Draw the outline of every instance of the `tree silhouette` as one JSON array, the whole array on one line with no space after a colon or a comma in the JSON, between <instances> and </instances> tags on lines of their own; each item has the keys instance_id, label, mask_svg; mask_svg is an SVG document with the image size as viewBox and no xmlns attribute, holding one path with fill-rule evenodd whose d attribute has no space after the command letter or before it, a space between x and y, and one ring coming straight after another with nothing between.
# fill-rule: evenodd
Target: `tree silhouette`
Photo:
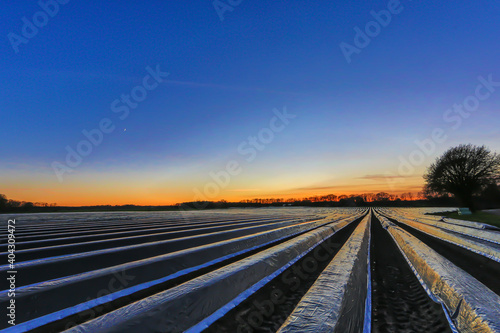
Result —
<instances>
[{"instance_id":1,"label":"tree silhouette","mask_svg":"<svg viewBox=\"0 0 500 333\"><path fill-rule=\"evenodd\" d=\"M0 194L0 211L3 211L7 209L8 200L7 198L4 194Z\"/></svg>"},{"instance_id":2,"label":"tree silhouette","mask_svg":"<svg viewBox=\"0 0 500 333\"><path fill-rule=\"evenodd\" d=\"M448 150L431 165L424 176L426 182L425 187L425 193L448 194L453 194L459 201L463 205L474 211L474 207L473 196L490 184L495 183L500 180L500 156L495 153L491 153L485 146L476 146L469 144L451 148Z\"/></svg>"},{"instance_id":3,"label":"tree silhouette","mask_svg":"<svg viewBox=\"0 0 500 333\"><path fill-rule=\"evenodd\" d=\"M390 199L390 194L385 192L380 192L375 195L375 199L378 201L389 201Z\"/></svg>"}]
</instances>

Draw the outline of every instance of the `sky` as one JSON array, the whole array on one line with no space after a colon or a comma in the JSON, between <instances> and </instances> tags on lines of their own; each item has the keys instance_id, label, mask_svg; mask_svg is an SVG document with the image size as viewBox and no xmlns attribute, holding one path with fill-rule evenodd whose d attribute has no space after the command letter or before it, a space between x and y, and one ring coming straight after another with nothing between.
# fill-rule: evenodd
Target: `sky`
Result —
<instances>
[{"instance_id":1,"label":"sky","mask_svg":"<svg viewBox=\"0 0 500 333\"><path fill-rule=\"evenodd\" d=\"M44 0L38 1L6 1L0 13L0 78L0 192L11 199L72 205L123 204L160 205L197 200L238 200L269 197L291 198L327 194L346 194L383 191L396 193L421 191L426 167L448 148L465 142L485 146L500 153L500 67L500 2L483 0L443 2L405 1L226 1L66 1Z\"/></svg>"}]
</instances>

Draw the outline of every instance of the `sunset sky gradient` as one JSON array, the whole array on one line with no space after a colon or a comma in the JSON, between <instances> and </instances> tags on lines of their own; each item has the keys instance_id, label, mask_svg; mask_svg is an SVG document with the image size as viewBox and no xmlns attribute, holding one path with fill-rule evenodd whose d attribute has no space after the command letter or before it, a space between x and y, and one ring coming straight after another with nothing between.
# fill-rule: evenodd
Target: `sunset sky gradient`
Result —
<instances>
[{"instance_id":1,"label":"sunset sky gradient","mask_svg":"<svg viewBox=\"0 0 500 333\"><path fill-rule=\"evenodd\" d=\"M355 29L375 20L371 13L387 9L389 1L245 1L225 14L222 22L210 1L115 1L70 1L15 53L7 34L21 34L24 16L30 19L41 9L36 1L8 2L1 11L0 100L0 192L15 200L54 202L60 205L123 204L160 205L201 199L194 194L216 181L209 175L226 169L228 162L236 161L241 170L214 194L204 199L236 201L258 197L298 197L326 194L346 194L384 191L394 193L421 191L425 167L449 147L463 143L485 145L500 153L500 86L454 129L455 124L443 117L449 109L475 93L480 77L500 82L500 3L486 0L442 2L400 1L401 10L348 64L339 46L343 42L354 45ZM114 131L104 135L101 143L60 181L54 171L53 162L65 163L67 146L74 148L85 138L81 131L96 129L104 117L113 121ZM170 73L123 121L110 105L142 83L148 67ZM240 151L249 147L249 137L257 137L284 108L294 116L281 126L252 160ZM447 135L411 172L401 172L401 159L407 160L418 147L415 141L427 141L437 127Z\"/></svg>"}]
</instances>

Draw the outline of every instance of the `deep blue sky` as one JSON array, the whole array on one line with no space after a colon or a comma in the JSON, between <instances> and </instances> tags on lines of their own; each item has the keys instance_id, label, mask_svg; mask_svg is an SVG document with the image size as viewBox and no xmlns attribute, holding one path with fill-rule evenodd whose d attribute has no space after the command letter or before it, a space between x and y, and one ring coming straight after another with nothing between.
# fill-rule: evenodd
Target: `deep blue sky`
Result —
<instances>
[{"instance_id":1,"label":"deep blue sky","mask_svg":"<svg viewBox=\"0 0 500 333\"><path fill-rule=\"evenodd\" d=\"M289 196L323 187L328 192L370 190L417 191L426 165L447 148L458 143L486 144L493 150L500 151L499 118L500 87L454 132L442 117L446 110L473 93L479 82L476 77L491 75L500 82L500 3L486 0L447 2L401 1L403 9L348 65L339 47L340 42L353 43L355 26L363 28L373 18L369 13L387 8L388 1L319 1L312 3L301 1L243 1L221 21L210 1L73 1L59 7L59 12L15 53L7 37L9 33L21 34L24 15L31 21L35 13L41 10L36 1L8 1L1 10L0 107L0 182L6 195L22 200L53 201L64 204L145 202L168 203L191 199L194 187L202 188L210 179L207 173L223 168L227 161L234 158L244 164L243 173L231 179L231 184L219 192L218 198L243 198L249 196ZM64 162L67 145L74 147L83 139L82 130L96 128L102 118L111 118L117 128L70 174L60 183L51 166L52 161ZM111 102L141 83L148 67L157 66L170 73L168 81L161 84L123 121L110 109ZM274 108L284 108L298 116L249 164L237 151L238 145L268 125ZM399 156L407 157L417 146L412 142L428 138L435 126L449 131L449 137L410 175L398 174ZM389 188L380 175L388 172L403 179L396 188Z\"/></svg>"}]
</instances>

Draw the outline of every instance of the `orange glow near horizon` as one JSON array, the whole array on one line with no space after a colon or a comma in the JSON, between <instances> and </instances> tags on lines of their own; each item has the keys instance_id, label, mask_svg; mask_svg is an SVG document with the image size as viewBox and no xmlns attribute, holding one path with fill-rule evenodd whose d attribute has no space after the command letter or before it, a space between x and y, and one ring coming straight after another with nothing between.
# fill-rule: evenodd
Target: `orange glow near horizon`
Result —
<instances>
[{"instance_id":1,"label":"orange glow near horizon","mask_svg":"<svg viewBox=\"0 0 500 333\"><path fill-rule=\"evenodd\" d=\"M381 174L366 175L362 170L343 170L333 177L328 172L315 172L311 174L295 171L282 175L275 176L269 175L266 170L257 170L247 169L244 174L233 177L226 187L219 187L215 194L209 191L209 184L214 182L205 170L189 169L185 167L167 171L155 170L104 172L82 172L68 178L62 183L58 182L50 172L35 174L10 170L0 175L1 188L0 193L6 195L8 199L30 202L41 202L63 206L120 205L128 204L149 206L168 205L199 200L214 201L224 200L234 202L258 198L263 199L278 198L287 199L294 198L298 199L331 194L345 195L386 192L397 196L410 191L414 196L423 189L423 180L421 176L386 178Z\"/></svg>"},{"instance_id":2,"label":"orange glow near horizon","mask_svg":"<svg viewBox=\"0 0 500 333\"><path fill-rule=\"evenodd\" d=\"M101 188L87 189L83 188L77 189L66 188L62 189L32 188L19 188L13 187L3 188L2 194L6 195L8 199L22 201L55 203L59 206L82 206L105 205L123 205L130 204L142 206L149 206L172 205L184 202L194 201L194 197L191 191L187 190L177 190L176 194L172 193L155 193L147 190L135 188L130 188L129 191L124 191L119 188L115 190L111 187L106 189ZM382 186L367 186L366 189L354 190L348 186L335 188L336 190L280 191L253 193L222 191L218 196L211 198L205 198L209 201L214 201L225 200L231 202L238 202L242 200L279 198L286 199L294 198L298 199L333 194L338 196L343 195L352 195L356 194L385 192L394 195L410 192L415 196L422 190L422 186L412 186L402 187L392 190Z\"/></svg>"}]
</instances>

